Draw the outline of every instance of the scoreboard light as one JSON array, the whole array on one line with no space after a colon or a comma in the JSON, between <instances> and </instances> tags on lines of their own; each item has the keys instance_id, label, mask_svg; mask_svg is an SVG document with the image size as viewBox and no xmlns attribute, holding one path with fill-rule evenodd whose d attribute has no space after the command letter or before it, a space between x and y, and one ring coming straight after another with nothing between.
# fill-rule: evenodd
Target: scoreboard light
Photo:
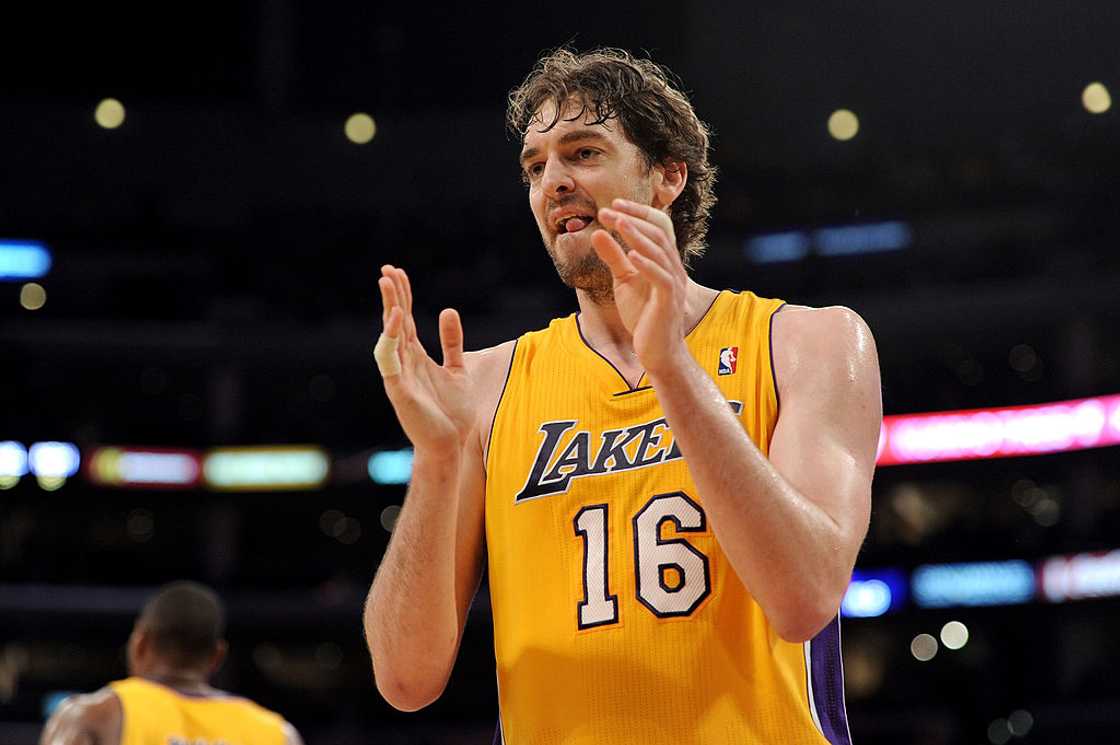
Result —
<instances>
[{"instance_id":1,"label":"scoreboard light","mask_svg":"<svg viewBox=\"0 0 1120 745\"><path fill-rule=\"evenodd\" d=\"M380 451L373 454L368 461L368 472L373 482L381 484L408 484L411 478L414 453L411 448L392 451Z\"/></svg>"},{"instance_id":2,"label":"scoreboard light","mask_svg":"<svg viewBox=\"0 0 1120 745\"><path fill-rule=\"evenodd\" d=\"M42 713L44 721L49 719L66 700L73 696L79 695L79 691L51 691L44 695L42 699Z\"/></svg>"},{"instance_id":3,"label":"scoreboard light","mask_svg":"<svg viewBox=\"0 0 1120 745\"><path fill-rule=\"evenodd\" d=\"M1120 444L1120 394L1037 405L884 417L880 440L878 465L889 465L1032 455L1086 449Z\"/></svg>"},{"instance_id":4,"label":"scoreboard light","mask_svg":"<svg viewBox=\"0 0 1120 745\"><path fill-rule=\"evenodd\" d=\"M913 599L916 605L923 608L943 608L963 606L984 606L1021 604L1032 600L1035 596L1035 571L1028 562L1020 560L1011 561L925 565L920 566L913 572L911 587Z\"/></svg>"},{"instance_id":5,"label":"scoreboard light","mask_svg":"<svg viewBox=\"0 0 1120 745\"><path fill-rule=\"evenodd\" d=\"M28 474L28 456L26 448L20 443L15 441L0 441L0 489L9 489L14 487L22 477Z\"/></svg>"},{"instance_id":6,"label":"scoreboard light","mask_svg":"<svg viewBox=\"0 0 1120 745\"><path fill-rule=\"evenodd\" d=\"M861 618L876 617L901 609L906 597L906 577L902 571L894 569L884 570L855 570L848 588L843 597L840 610L843 616Z\"/></svg>"},{"instance_id":7,"label":"scoreboard light","mask_svg":"<svg viewBox=\"0 0 1120 745\"><path fill-rule=\"evenodd\" d=\"M818 254L822 256L846 256L897 251L907 248L912 243L912 231L907 224L897 221L880 223L823 228L813 232L814 243Z\"/></svg>"},{"instance_id":8,"label":"scoreboard light","mask_svg":"<svg viewBox=\"0 0 1120 745\"><path fill-rule=\"evenodd\" d=\"M321 448L310 446L262 446L256 447L221 448L210 451L203 460L203 475L205 486L218 491L252 491L307 490L319 489L323 486L329 473L329 459Z\"/></svg>"},{"instance_id":9,"label":"scoreboard light","mask_svg":"<svg viewBox=\"0 0 1120 745\"><path fill-rule=\"evenodd\" d=\"M44 277L50 270L52 263L51 255L46 246L39 242L26 240L8 240L0 239L0 281L22 281Z\"/></svg>"},{"instance_id":10,"label":"scoreboard light","mask_svg":"<svg viewBox=\"0 0 1120 745\"><path fill-rule=\"evenodd\" d=\"M74 443L49 441L36 443L31 446L28 452L30 470L36 477L41 488L50 491L58 490L67 480L78 472L81 461L79 449Z\"/></svg>"},{"instance_id":11,"label":"scoreboard light","mask_svg":"<svg viewBox=\"0 0 1120 745\"><path fill-rule=\"evenodd\" d=\"M1040 575L1043 595L1051 602L1058 602L1120 595L1120 549L1105 553L1083 553L1070 556L1051 557L1041 565Z\"/></svg>"},{"instance_id":12,"label":"scoreboard light","mask_svg":"<svg viewBox=\"0 0 1120 745\"><path fill-rule=\"evenodd\" d=\"M98 447L87 459L85 472L90 481L103 486L150 488L192 488L200 484L202 468L201 454L193 451L159 448Z\"/></svg>"},{"instance_id":13,"label":"scoreboard light","mask_svg":"<svg viewBox=\"0 0 1120 745\"><path fill-rule=\"evenodd\" d=\"M748 259L754 263L759 264L778 263L800 261L808 255L810 247L810 237L803 231L786 231L755 236L747 240L744 246L744 252Z\"/></svg>"}]
</instances>

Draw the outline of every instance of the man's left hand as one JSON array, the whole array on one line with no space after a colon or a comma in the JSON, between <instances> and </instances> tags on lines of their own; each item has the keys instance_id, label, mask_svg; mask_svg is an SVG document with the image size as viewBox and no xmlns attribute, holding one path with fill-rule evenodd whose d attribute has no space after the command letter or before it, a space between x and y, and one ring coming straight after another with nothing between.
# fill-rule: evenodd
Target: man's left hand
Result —
<instances>
[{"instance_id":1,"label":"man's left hand","mask_svg":"<svg viewBox=\"0 0 1120 745\"><path fill-rule=\"evenodd\" d=\"M676 365L682 354L688 354L684 341L688 277L678 251L672 221L666 213L651 206L615 198L611 208L600 208L597 220L609 230L596 230L591 237L592 247L612 272L615 303L624 324L633 337L634 350L648 374ZM615 238L620 235L627 249Z\"/></svg>"}]
</instances>

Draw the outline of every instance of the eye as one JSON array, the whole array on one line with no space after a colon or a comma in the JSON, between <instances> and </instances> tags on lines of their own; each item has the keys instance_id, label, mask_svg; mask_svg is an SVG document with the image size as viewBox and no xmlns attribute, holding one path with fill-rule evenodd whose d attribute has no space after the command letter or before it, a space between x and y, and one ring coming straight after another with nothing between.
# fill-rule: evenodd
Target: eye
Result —
<instances>
[{"instance_id":1,"label":"eye","mask_svg":"<svg viewBox=\"0 0 1120 745\"><path fill-rule=\"evenodd\" d=\"M578 149L577 154L577 158L580 160L588 160L596 156L599 153L596 149L588 147Z\"/></svg>"},{"instance_id":2,"label":"eye","mask_svg":"<svg viewBox=\"0 0 1120 745\"><path fill-rule=\"evenodd\" d=\"M522 172L523 180L527 182L536 180L543 173L544 167L543 163L533 163L525 167Z\"/></svg>"}]
</instances>

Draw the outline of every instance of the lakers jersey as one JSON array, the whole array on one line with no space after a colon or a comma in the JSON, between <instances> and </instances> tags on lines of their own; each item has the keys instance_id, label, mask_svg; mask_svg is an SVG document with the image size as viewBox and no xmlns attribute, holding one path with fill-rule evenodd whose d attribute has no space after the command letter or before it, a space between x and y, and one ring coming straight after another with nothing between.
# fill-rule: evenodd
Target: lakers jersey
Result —
<instances>
[{"instance_id":1,"label":"lakers jersey","mask_svg":"<svg viewBox=\"0 0 1120 745\"><path fill-rule=\"evenodd\" d=\"M119 698L123 711L123 727L120 745L285 745L284 718L246 699L227 694L199 695L187 694L142 678L132 677L124 680L111 683L110 687Z\"/></svg>"},{"instance_id":2,"label":"lakers jersey","mask_svg":"<svg viewBox=\"0 0 1120 745\"><path fill-rule=\"evenodd\" d=\"M838 618L809 643L790 643L780 638L734 571L716 538L697 490L653 390L643 383L632 389L613 366L584 341L576 314L518 338L491 432L488 452L485 518L499 694L501 737L507 745L824 745L850 742L843 701ZM724 290L685 340L692 355L716 382L752 440L766 455L779 411L771 359L771 321L782 302Z\"/></svg>"}]
</instances>

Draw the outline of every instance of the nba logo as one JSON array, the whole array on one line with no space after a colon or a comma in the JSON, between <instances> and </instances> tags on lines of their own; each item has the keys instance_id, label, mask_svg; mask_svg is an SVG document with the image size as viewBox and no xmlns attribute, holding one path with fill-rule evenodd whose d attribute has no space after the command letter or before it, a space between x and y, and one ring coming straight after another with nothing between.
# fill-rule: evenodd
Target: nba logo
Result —
<instances>
[{"instance_id":1,"label":"nba logo","mask_svg":"<svg viewBox=\"0 0 1120 745\"><path fill-rule=\"evenodd\" d=\"M738 346L727 347L722 348L719 354L718 375L727 375L734 374L737 369Z\"/></svg>"}]
</instances>

